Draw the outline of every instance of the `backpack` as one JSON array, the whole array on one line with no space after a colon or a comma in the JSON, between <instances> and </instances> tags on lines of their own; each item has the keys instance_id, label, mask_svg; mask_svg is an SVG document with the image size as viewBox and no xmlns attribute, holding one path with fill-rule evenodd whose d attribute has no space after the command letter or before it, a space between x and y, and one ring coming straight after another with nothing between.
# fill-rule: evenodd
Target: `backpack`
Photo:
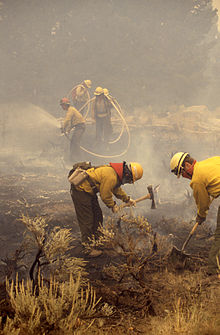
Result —
<instances>
[{"instance_id":1,"label":"backpack","mask_svg":"<svg viewBox=\"0 0 220 335\"><path fill-rule=\"evenodd\" d=\"M68 178L69 178L72 173L78 168L80 168L84 170L87 170L95 166L92 166L91 162L87 161L83 161L85 162L79 162L73 165L73 168L69 171Z\"/></svg>"},{"instance_id":2,"label":"backpack","mask_svg":"<svg viewBox=\"0 0 220 335\"><path fill-rule=\"evenodd\" d=\"M91 164L91 162L81 162L74 164L72 169L69 171L68 178L69 182L75 186L77 186L81 184L84 180L88 178L88 174L86 173L86 169L87 170L93 167Z\"/></svg>"}]
</instances>

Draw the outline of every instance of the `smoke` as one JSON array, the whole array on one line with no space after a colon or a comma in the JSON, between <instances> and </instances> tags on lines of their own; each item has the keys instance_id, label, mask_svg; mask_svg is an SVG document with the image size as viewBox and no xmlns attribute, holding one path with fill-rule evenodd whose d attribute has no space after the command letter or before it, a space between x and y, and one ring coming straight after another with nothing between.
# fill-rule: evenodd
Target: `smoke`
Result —
<instances>
[{"instance_id":1,"label":"smoke","mask_svg":"<svg viewBox=\"0 0 220 335\"><path fill-rule=\"evenodd\" d=\"M1 68L0 100L5 103L0 105L0 142L1 172L13 171L13 167L19 168L23 171L28 167L58 168L57 173L66 175L68 168L65 159L69 151L69 140L60 134L60 124L56 117L64 116L58 105L59 99L68 93L72 87L86 79L92 79L91 95L96 86L107 87L120 103L129 127L131 141L128 148L128 135L125 131L117 143L105 147L95 144L95 125L87 123L82 145L89 151L105 156L113 156L126 151L121 157L103 158L83 152L82 160L88 160L96 165L124 161L136 161L142 164L144 171L143 178L133 185L125 185L124 189L135 198L147 193L147 184L160 185L159 194L161 201L183 201L186 190L191 191L188 180L178 179L171 174L169 164L172 153L179 151L187 151L199 161L213 155L219 155L219 137L212 132L204 132L203 126L211 116L205 111L206 121L201 124L201 119L189 119L182 104L197 103L201 104L207 102L207 86L212 87L214 106L219 102L219 95L213 91L213 85L208 85L203 74L207 71L206 64L210 66L208 54L213 56L212 60L215 64L216 74L212 79L218 93L218 46L212 55L213 48L203 40L204 34L214 44L213 40L215 25L203 16L199 21L200 14L192 15L189 2L168 2L162 6L165 1L140 1L139 5L135 0L125 1L26 1L16 2L10 0L0 7L3 13L0 18L2 43L1 64L5 65ZM123 123L119 120L114 125L114 140L120 132ZM214 18L214 14L204 8L204 13ZM208 128L213 130L214 124Z\"/></svg>"},{"instance_id":2,"label":"smoke","mask_svg":"<svg viewBox=\"0 0 220 335\"><path fill-rule=\"evenodd\" d=\"M32 104L23 102L25 103L12 103L0 105L0 140L1 142L0 147L1 167L7 169L7 164L11 164L12 168L19 163L22 166L28 165L38 165L43 163L48 165L52 159L56 160L62 155L63 149L63 140L60 135L60 122L53 116L41 108Z\"/></svg>"}]
</instances>

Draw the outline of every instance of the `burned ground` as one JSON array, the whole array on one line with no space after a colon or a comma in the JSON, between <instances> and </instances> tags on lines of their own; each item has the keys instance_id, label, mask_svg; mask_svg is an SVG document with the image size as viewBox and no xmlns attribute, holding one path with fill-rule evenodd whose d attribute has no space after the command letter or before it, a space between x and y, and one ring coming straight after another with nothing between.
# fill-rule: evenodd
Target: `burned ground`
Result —
<instances>
[{"instance_id":1,"label":"burned ground","mask_svg":"<svg viewBox=\"0 0 220 335\"><path fill-rule=\"evenodd\" d=\"M199 227L196 236L192 238L187 250L191 255L184 263L182 261L173 263L168 256L173 244L180 248L192 227L192 223L184 219L184 213L188 211L193 202L186 196L182 201L157 203L157 210L150 210L150 203L147 210L146 205L142 205L136 210L138 215L142 215L149 223L156 238L157 247L152 253L153 247L153 240L148 247L142 244L142 258L135 258L128 249L121 252L118 248L102 247L103 253L99 258L91 258L85 254L80 244L80 237L73 205L69 193L69 187L66 177L67 171L50 171L33 171L2 175L0 179L1 215L1 235L0 240L1 248L1 315L12 317L13 313L4 293L4 281L6 274L9 279L15 278L15 273L19 272L20 278L28 277L28 272L33 261L33 255L29 255L24 258L27 267L19 267L19 248L22 243L25 227L20 220L22 214L32 217L40 216L45 218L51 228L56 226L70 228L75 239L71 255L75 257L80 257L86 260L86 268L91 285L95 287L98 297L102 297L102 302L114 307L114 312L111 316L104 318L102 330L110 334L114 334L117 328L123 333L145 333L147 318L152 317L166 317L167 311L173 309L174 296L187 300L193 299L213 290L217 289L213 283L207 283L205 274L208 252L211 244L213 232L210 225ZM210 218L215 216L217 205L211 209ZM105 221L109 215L109 211L103 207ZM143 253L144 248L146 248L146 254ZM113 221L117 223L117 217ZM126 221L122 224L126 227Z\"/></svg>"},{"instance_id":2,"label":"burned ground","mask_svg":"<svg viewBox=\"0 0 220 335\"><path fill-rule=\"evenodd\" d=\"M57 144L52 145L48 138L47 146L38 148L32 153L23 145L21 152L18 140L18 146L6 155L2 152L0 183L0 227L1 231L0 242L1 255L0 260L0 313L4 324L7 315L12 320L14 311L6 294L5 279L15 280L18 273L18 280L30 278L30 270L36 256L37 250L27 254L25 248L24 239L26 228L21 219L22 215L32 218L40 217L46 220L50 231L55 227L70 229L74 238L70 255L86 261L85 269L90 283L95 289L97 298L101 298L101 303L107 310L105 316L99 313L94 318L94 323L89 332L99 334L176 334L196 334L197 328L202 325L205 334L218 334L219 310L216 305L219 300L219 284L205 276L208 254L211 245L216 224L218 201L213 202L207 218L207 222L199 227L186 248L187 257L174 259L169 255L173 247L181 248L193 225L196 209L188 181L179 181L170 174L169 167L170 156L174 149L187 150L193 154L198 150L198 159L218 154L219 133L215 129L208 137L204 128L197 130L189 128L182 130L176 126L176 119L171 117L167 125L156 118L135 123L135 116L128 122L131 133L131 143L126 154L126 160L142 162L144 170L144 177L133 185L123 185L125 190L134 200L146 194L148 184L160 185L156 199L157 209L152 209L149 199L138 204L131 218L129 209L124 210L125 216L119 220L119 216L115 216L100 202L104 216L104 228L111 222L114 238L101 246L103 254L96 258L90 258L80 244L80 235L72 202L69 191L70 186L67 177L69 169L65 162L68 143L64 137L57 139ZM85 160L90 160L95 165L103 164L103 160L98 157L85 156ZM125 134L122 143L115 145L118 153L126 148L127 139ZM57 127L48 121L47 127L51 126L53 132ZM55 329L49 329L47 334L56 334ZM121 158L116 157L112 160L118 162ZM79 322L86 323L88 319L83 319ZM199 315L192 320L189 316ZM91 133L87 140L91 140ZM214 143L209 139L214 138ZM47 120L51 119L48 115ZM171 120L175 121L172 125Z\"/></svg>"}]
</instances>

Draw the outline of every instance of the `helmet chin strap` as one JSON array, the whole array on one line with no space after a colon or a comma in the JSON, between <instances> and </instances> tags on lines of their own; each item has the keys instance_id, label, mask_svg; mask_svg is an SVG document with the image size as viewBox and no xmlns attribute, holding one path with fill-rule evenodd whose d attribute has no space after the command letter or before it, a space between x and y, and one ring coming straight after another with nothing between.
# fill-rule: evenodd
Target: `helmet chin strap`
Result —
<instances>
[{"instance_id":1,"label":"helmet chin strap","mask_svg":"<svg viewBox=\"0 0 220 335\"><path fill-rule=\"evenodd\" d=\"M185 178L192 179L193 172L195 163L196 163L196 160L194 160L193 164L189 167L187 171L186 171L184 167L183 169L182 176Z\"/></svg>"},{"instance_id":2,"label":"helmet chin strap","mask_svg":"<svg viewBox=\"0 0 220 335\"><path fill-rule=\"evenodd\" d=\"M182 177L190 179L192 179L192 174L191 174L188 172L184 170L183 169Z\"/></svg>"}]
</instances>

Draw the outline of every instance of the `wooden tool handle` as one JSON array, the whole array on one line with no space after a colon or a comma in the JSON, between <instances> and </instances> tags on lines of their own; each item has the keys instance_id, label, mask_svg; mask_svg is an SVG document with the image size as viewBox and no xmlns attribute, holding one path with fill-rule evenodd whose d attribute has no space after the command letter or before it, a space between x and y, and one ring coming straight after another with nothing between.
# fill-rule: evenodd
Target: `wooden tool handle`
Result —
<instances>
[{"instance_id":1,"label":"wooden tool handle","mask_svg":"<svg viewBox=\"0 0 220 335\"><path fill-rule=\"evenodd\" d=\"M146 199L150 199L150 195L148 192L148 194L139 198L135 200L136 202L137 203L142 201Z\"/></svg>"},{"instance_id":2,"label":"wooden tool handle","mask_svg":"<svg viewBox=\"0 0 220 335\"><path fill-rule=\"evenodd\" d=\"M182 247L181 251L185 251L184 250L192 236L197 228L199 224L200 223L196 222L187 238Z\"/></svg>"},{"instance_id":3,"label":"wooden tool handle","mask_svg":"<svg viewBox=\"0 0 220 335\"><path fill-rule=\"evenodd\" d=\"M136 204L137 203L147 199L150 199L150 195L148 192L148 194L137 199L135 199ZM123 208L129 206L127 203L123 203L120 207L121 208Z\"/></svg>"}]
</instances>

